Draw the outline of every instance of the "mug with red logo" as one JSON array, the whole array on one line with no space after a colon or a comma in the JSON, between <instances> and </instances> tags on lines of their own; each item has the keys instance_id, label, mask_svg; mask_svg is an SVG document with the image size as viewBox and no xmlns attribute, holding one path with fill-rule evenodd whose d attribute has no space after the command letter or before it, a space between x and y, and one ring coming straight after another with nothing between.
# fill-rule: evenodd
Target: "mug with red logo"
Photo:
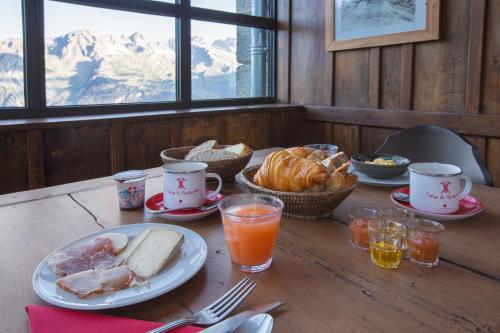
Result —
<instances>
[{"instance_id":1,"label":"mug with red logo","mask_svg":"<svg viewBox=\"0 0 500 333\"><path fill-rule=\"evenodd\" d=\"M472 188L472 180L467 176L462 174L462 170L457 166L449 164L435 163L414 163L409 166L410 174L410 204L416 209L427 212L441 214L451 214L459 211L459 201L470 193ZM463 180L465 184L463 191L460 187Z\"/></svg>"},{"instance_id":2,"label":"mug with red logo","mask_svg":"<svg viewBox=\"0 0 500 333\"><path fill-rule=\"evenodd\" d=\"M218 174L212 173L205 173L208 165L202 162L182 162L178 163L168 164L162 166L163 171L164 183L163 202L165 208L172 209L194 208L202 206L207 198L206 189L206 178L216 178L218 181L218 186L216 190L210 193L209 199L215 197L220 192L222 185L222 179Z\"/></svg>"}]
</instances>

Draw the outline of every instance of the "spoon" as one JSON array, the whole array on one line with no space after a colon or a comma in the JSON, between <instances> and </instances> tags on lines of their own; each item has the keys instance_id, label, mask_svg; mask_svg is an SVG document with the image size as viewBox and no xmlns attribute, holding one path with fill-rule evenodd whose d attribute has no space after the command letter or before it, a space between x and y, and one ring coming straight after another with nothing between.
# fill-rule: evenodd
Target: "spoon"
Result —
<instances>
[{"instance_id":1,"label":"spoon","mask_svg":"<svg viewBox=\"0 0 500 333\"><path fill-rule=\"evenodd\" d=\"M410 202L410 198L409 194L408 194L401 192L394 192L391 194L393 198L399 201L406 202Z\"/></svg>"},{"instance_id":2,"label":"spoon","mask_svg":"<svg viewBox=\"0 0 500 333\"><path fill-rule=\"evenodd\" d=\"M165 209L153 210L149 210L147 211L151 214L161 214L174 211L182 210L197 209L201 211L207 211L213 209L217 207L220 201L220 200L208 205L204 205L199 207L190 207L179 209Z\"/></svg>"},{"instance_id":3,"label":"spoon","mask_svg":"<svg viewBox=\"0 0 500 333\"><path fill-rule=\"evenodd\" d=\"M273 326L273 317L268 314L257 314L249 319L234 330L233 333L271 333Z\"/></svg>"}]
</instances>

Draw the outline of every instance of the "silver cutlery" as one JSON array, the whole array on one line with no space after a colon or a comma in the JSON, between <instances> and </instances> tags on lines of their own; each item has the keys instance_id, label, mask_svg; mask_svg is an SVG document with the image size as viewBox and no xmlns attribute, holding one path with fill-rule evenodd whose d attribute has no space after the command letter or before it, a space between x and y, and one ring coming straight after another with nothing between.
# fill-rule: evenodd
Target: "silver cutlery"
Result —
<instances>
[{"instance_id":1,"label":"silver cutlery","mask_svg":"<svg viewBox=\"0 0 500 333\"><path fill-rule=\"evenodd\" d=\"M249 310L240 313L225 320L202 331L202 333L229 333L241 325L249 319L255 315L269 312L283 305L283 302L275 302L255 307Z\"/></svg>"},{"instance_id":2,"label":"silver cutlery","mask_svg":"<svg viewBox=\"0 0 500 333\"><path fill-rule=\"evenodd\" d=\"M391 194L393 198L399 201L405 202L409 202L410 200L410 195L402 192L394 192Z\"/></svg>"},{"instance_id":3,"label":"silver cutlery","mask_svg":"<svg viewBox=\"0 0 500 333\"><path fill-rule=\"evenodd\" d=\"M198 209L202 211L207 211L213 209L217 207L220 201L221 200L218 201L213 203L209 205L205 205L200 207L195 207L179 209L165 209L153 210L149 210L147 211L151 214L161 214L174 211L181 210Z\"/></svg>"},{"instance_id":4,"label":"silver cutlery","mask_svg":"<svg viewBox=\"0 0 500 333\"><path fill-rule=\"evenodd\" d=\"M245 278L236 285L217 300L200 311L190 316L173 321L155 329L149 331L146 333L159 333L166 332L172 329L180 326L192 324L197 325L212 325L218 323L228 316L234 309L240 305L253 290L256 286L255 282L248 278Z\"/></svg>"},{"instance_id":5,"label":"silver cutlery","mask_svg":"<svg viewBox=\"0 0 500 333\"><path fill-rule=\"evenodd\" d=\"M273 326L273 317L268 314L259 314L252 317L242 324L235 329L232 333L271 333Z\"/></svg>"}]
</instances>

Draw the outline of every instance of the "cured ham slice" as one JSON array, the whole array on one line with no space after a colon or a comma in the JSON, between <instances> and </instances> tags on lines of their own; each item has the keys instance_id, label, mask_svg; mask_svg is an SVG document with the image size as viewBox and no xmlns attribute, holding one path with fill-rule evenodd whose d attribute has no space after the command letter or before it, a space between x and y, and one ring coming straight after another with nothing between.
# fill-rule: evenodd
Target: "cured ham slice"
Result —
<instances>
[{"instance_id":1,"label":"cured ham slice","mask_svg":"<svg viewBox=\"0 0 500 333\"><path fill-rule=\"evenodd\" d=\"M90 264L91 268L95 270L100 270L98 271L109 269L120 265L123 261L123 259L111 253L105 252L98 252L91 257Z\"/></svg>"},{"instance_id":2,"label":"cured ham slice","mask_svg":"<svg viewBox=\"0 0 500 333\"><path fill-rule=\"evenodd\" d=\"M115 291L125 289L129 287L133 279L133 274L128 267L125 265L101 271L90 270L79 272L56 280L57 286L76 295L81 298L107 291Z\"/></svg>"},{"instance_id":3,"label":"cured ham slice","mask_svg":"<svg viewBox=\"0 0 500 333\"><path fill-rule=\"evenodd\" d=\"M83 298L92 294L95 294L103 292L102 285L99 274L100 273L93 270L88 270L69 275L57 280L56 285L65 290L73 293L77 295L78 297Z\"/></svg>"},{"instance_id":4,"label":"cured ham slice","mask_svg":"<svg viewBox=\"0 0 500 333\"><path fill-rule=\"evenodd\" d=\"M127 239L125 235L113 233L115 234L109 234L111 238L103 237L99 237L87 242L56 253L49 259L49 266L59 278L76 273L92 269L102 270L111 268L120 265L123 260L115 255L126 245Z\"/></svg>"}]
</instances>

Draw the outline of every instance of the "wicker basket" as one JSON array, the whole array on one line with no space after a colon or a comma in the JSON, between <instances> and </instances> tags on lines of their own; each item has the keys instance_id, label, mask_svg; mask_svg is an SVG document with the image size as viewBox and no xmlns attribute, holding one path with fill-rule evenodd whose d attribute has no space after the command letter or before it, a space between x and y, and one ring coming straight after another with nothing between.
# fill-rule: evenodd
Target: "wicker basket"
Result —
<instances>
[{"instance_id":1,"label":"wicker basket","mask_svg":"<svg viewBox=\"0 0 500 333\"><path fill-rule=\"evenodd\" d=\"M242 171L251 159L253 152L252 152L244 156L234 159L214 161L202 161L208 165L207 172L211 172L220 175L223 181L229 181L234 182L235 175ZM185 161L184 159L191 149L195 148L195 146L188 146L186 147L174 148L163 150L160 154L164 164L171 164ZM229 145L220 145L215 148L220 149L227 147Z\"/></svg>"},{"instance_id":2,"label":"wicker basket","mask_svg":"<svg viewBox=\"0 0 500 333\"><path fill-rule=\"evenodd\" d=\"M260 167L260 165L256 165L245 169L242 173L241 179L249 188L251 192L271 195L280 198L284 203L284 214L291 217L310 220L327 217L338 205L350 195L357 183L347 188L335 192L329 191L305 193L299 193L276 191L264 188L255 184L253 181L254 176Z\"/></svg>"}]
</instances>

